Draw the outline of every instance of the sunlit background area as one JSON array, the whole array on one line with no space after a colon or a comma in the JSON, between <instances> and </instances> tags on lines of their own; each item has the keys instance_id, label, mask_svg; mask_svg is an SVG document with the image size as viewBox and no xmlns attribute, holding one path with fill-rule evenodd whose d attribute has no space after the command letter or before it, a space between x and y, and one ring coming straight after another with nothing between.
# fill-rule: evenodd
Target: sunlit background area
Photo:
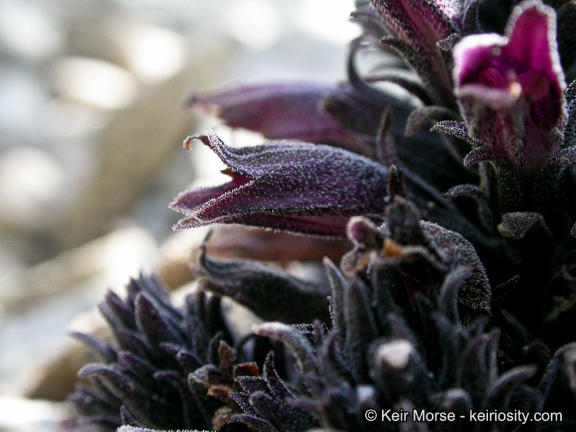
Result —
<instances>
[{"instance_id":1,"label":"sunlit background area","mask_svg":"<svg viewBox=\"0 0 576 432\"><path fill-rule=\"evenodd\" d=\"M58 423L68 414L64 396L72 388L74 375L83 355L66 333L69 329L93 331L96 305L108 288L120 291L130 277L146 272L164 272L165 278L179 278L170 265L186 254L187 233L172 234L171 226L179 217L167 207L175 195L191 185L211 182L218 167L211 155L196 147L188 154L182 148L182 140L191 132L209 126L234 144L262 139L252 134L225 130L216 119L203 118L184 108L183 100L191 91L202 92L232 83L294 79L308 79L335 82L345 77L346 45L359 31L348 19L354 0L0 0L0 431L56 431Z\"/></svg>"}]
</instances>

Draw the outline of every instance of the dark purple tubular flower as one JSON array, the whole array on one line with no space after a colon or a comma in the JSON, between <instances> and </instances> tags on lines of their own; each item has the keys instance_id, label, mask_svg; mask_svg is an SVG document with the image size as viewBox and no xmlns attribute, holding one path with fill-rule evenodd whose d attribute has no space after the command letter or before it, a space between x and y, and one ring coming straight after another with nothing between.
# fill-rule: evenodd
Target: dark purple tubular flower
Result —
<instances>
[{"instance_id":1,"label":"dark purple tubular flower","mask_svg":"<svg viewBox=\"0 0 576 432\"><path fill-rule=\"evenodd\" d=\"M388 173L385 167L359 155L329 146L295 142L271 143L249 148L234 148L225 145L210 129L201 134L187 138L186 147L196 138L210 147L228 167L224 172L232 178L230 182L218 187L190 190L179 195L170 207L187 216L176 225L175 229L191 228L216 223L236 223L295 232L328 236L344 237L346 224L349 217L355 215L382 214Z\"/></svg>"},{"instance_id":2,"label":"dark purple tubular flower","mask_svg":"<svg viewBox=\"0 0 576 432\"><path fill-rule=\"evenodd\" d=\"M330 144L360 153L368 151L361 135L346 128L332 116L319 108L323 100L329 95L343 92L338 86L309 82L287 82L285 83L255 84L234 87L206 95L193 95L189 100L189 105L201 107L216 114L230 127L243 128L262 133L266 139L288 139L321 144Z\"/></svg>"}]
</instances>

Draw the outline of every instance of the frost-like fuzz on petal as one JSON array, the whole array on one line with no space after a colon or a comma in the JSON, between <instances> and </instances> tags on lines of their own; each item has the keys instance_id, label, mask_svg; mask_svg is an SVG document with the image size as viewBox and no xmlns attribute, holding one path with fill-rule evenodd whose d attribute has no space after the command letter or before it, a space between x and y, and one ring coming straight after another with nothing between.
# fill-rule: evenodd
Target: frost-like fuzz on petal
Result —
<instances>
[{"instance_id":1,"label":"frost-like fuzz on petal","mask_svg":"<svg viewBox=\"0 0 576 432\"><path fill-rule=\"evenodd\" d=\"M384 208L384 198L386 194L387 169L369 159L347 151L328 146L286 141L245 148L227 147L212 131L208 130L203 134L191 137L200 140L211 148L228 167L224 172L233 178L229 183L214 188L190 190L179 195L170 207L187 216L176 225L176 229L195 227L216 223L236 223L245 225L327 236L344 237L347 218L356 215L381 214Z\"/></svg>"}]
</instances>

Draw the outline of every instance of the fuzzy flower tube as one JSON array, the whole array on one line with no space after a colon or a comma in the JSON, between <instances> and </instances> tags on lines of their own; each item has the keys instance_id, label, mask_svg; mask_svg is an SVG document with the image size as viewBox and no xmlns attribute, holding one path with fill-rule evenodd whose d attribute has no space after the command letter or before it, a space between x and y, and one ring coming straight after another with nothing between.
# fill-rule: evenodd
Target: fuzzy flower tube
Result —
<instances>
[{"instance_id":1,"label":"fuzzy flower tube","mask_svg":"<svg viewBox=\"0 0 576 432\"><path fill-rule=\"evenodd\" d=\"M196 261L202 275L199 291L189 296L183 308L176 308L156 279L143 276L131 282L125 300L110 292L100 306L115 339L110 343L77 333L100 356L101 362L84 366L73 401L78 431L129 432L218 430L225 432L373 432L576 431L576 89L571 20L576 14L576 3L571 1L411 0L363 0L352 14L364 33L350 45L347 82L338 85L292 82L239 86L189 98L189 104L218 114L227 125L260 132L267 141L249 149L228 146L210 129L186 139L185 146L205 144L221 159L231 180L219 186L186 190L170 206L183 215L175 230L217 224L236 224L312 236L347 239L350 247L339 263L324 258L322 277L304 281L268 264L247 260L215 260L202 245ZM219 301L226 296L253 311L261 320L247 337L238 338ZM406 64L403 73L383 68L362 77L356 69L357 56L366 49L398 57ZM379 81L401 87L413 96L411 104L383 91Z\"/></svg>"}]
</instances>

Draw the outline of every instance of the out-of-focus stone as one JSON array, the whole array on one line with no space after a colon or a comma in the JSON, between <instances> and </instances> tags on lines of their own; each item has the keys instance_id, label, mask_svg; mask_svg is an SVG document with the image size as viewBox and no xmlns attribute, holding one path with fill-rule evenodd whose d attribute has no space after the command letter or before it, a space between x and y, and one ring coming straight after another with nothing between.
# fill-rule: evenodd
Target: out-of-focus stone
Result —
<instances>
[{"instance_id":1,"label":"out-of-focus stone","mask_svg":"<svg viewBox=\"0 0 576 432\"><path fill-rule=\"evenodd\" d=\"M46 401L34 401L20 397L6 396L0 396L0 411L2 414L0 417L0 432L55 432L60 430L59 426L61 422L67 418L67 408L65 405Z\"/></svg>"},{"instance_id":2,"label":"out-of-focus stone","mask_svg":"<svg viewBox=\"0 0 576 432\"><path fill-rule=\"evenodd\" d=\"M39 264L21 272L19 279L22 285L0 290L0 303L8 307L14 312L19 308L24 308L32 302L36 302L53 294L80 287L82 282L95 277L102 278L112 285L122 284L129 275L134 275L144 268L152 268L155 264L157 257L156 244L149 234L143 230L135 227L117 231L72 250L64 252L53 259Z\"/></svg>"},{"instance_id":3,"label":"out-of-focus stone","mask_svg":"<svg viewBox=\"0 0 576 432\"><path fill-rule=\"evenodd\" d=\"M80 314L93 309L102 298L107 287L121 292L130 277L136 277L140 271L151 271L156 266L158 250L154 239L144 230L137 228L125 228L93 241L28 269L21 268L10 280L0 280L2 282L17 284L13 286L2 286L0 304L4 307L0 317L0 393L8 391L12 394L35 394L33 389L40 388L38 395L53 399L61 398L72 389L78 367L86 362L86 349L80 349L78 343L72 348L66 333L72 320ZM86 325L90 332L99 325Z\"/></svg>"}]
</instances>

